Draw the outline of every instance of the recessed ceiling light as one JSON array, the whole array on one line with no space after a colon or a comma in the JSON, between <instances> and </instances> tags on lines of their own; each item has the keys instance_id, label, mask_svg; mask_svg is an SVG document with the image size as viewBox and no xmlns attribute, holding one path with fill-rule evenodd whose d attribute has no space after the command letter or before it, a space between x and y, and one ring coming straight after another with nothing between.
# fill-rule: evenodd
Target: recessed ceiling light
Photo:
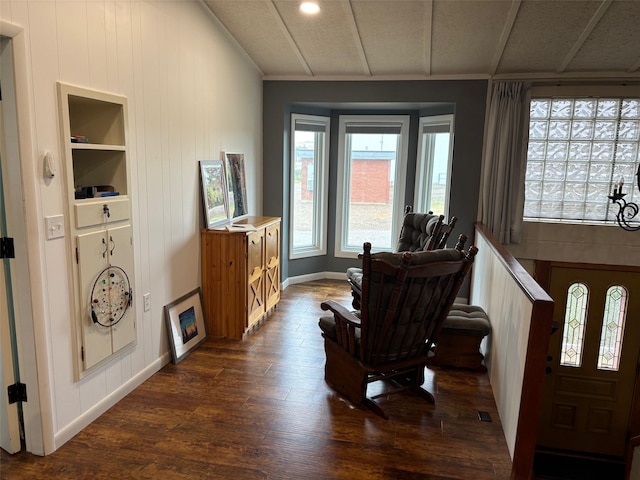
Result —
<instances>
[{"instance_id":1,"label":"recessed ceiling light","mask_svg":"<svg viewBox=\"0 0 640 480\"><path fill-rule=\"evenodd\" d=\"M313 2L302 2L300 6L300 11L301 11L306 14L317 14L320 10L320 8L317 3Z\"/></svg>"}]
</instances>

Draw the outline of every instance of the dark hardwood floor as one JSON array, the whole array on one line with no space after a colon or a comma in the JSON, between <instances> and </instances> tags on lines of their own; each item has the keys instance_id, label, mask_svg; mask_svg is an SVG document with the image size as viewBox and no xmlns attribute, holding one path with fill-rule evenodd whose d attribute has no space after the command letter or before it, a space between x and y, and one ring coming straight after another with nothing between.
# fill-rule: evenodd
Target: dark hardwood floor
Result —
<instances>
[{"instance_id":1,"label":"dark hardwood floor","mask_svg":"<svg viewBox=\"0 0 640 480\"><path fill-rule=\"evenodd\" d=\"M322 312L318 304L328 297L350 306L351 298L346 281L317 281L287 287L277 308L262 325L244 341L209 339L178 365L169 364L49 457L39 457L26 453L0 456L0 475L7 479L281 479L304 480L353 479L506 480L510 477L511 463L487 375L459 370L428 369L425 385L435 396L435 406L407 391L378 400L390 417L387 422L368 410L354 407L331 390L323 380L324 348L317 322ZM478 421L478 410L489 412L493 422Z\"/></svg>"}]
</instances>

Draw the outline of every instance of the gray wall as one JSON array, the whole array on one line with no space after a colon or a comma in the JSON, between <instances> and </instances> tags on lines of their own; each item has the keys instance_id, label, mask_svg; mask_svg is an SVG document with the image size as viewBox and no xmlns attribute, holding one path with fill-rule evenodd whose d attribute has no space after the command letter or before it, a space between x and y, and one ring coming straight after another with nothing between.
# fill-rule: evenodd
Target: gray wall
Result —
<instances>
[{"instance_id":1,"label":"gray wall","mask_svg":"<svg viewBox=\"0 0 640 480\"><path fill-rule=\"evenodd\" d=\"M282 217L282 279L319 272L344 272L348 267L356 265L358 260L338 258L333 256L335 227L338 129L338 115L343 114L375 113L394 114L409 114L411 118L409 153L405 204L412 204L415 179L418 119L420 115L431 114L455 113L455 132L452 174L452 192L450 202L450 214L459 218L455 234L465 233L471 238L476 217L480 178L487 85L486 80L466 80L462 81L384 81L350 82L265 81L263 87L263 215ZM291 112L332 116L331 127L328 246L327 255L288 261L289 220L290 116Z\"/></svg>"}]
</instances>

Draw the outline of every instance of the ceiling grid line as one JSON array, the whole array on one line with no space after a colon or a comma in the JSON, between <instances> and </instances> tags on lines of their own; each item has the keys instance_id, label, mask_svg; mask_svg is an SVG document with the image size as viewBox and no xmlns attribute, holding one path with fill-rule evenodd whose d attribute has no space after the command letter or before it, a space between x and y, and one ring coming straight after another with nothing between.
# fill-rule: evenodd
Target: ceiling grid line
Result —
<instances>
[{"instance_id":1,"label":"ceiling grid line","mask_svg":"<svg viewBox=\"0 0 640 480\"><path fill-rule=\"evenodd\" d=\"M265 2L269 10L280 27L298 60L306 72L310 76L314 76L313 72L290 32L272 0L266 0Z\"/></svg>"},{"instance_id":2,"label":"ceiling grid line","mask_svg":"<svg viewBox=\"0 0 640 480\"><path fill-rule=\"evenodd\" d=\"M423 46L424 50L423 61L423 65L424 71L427 76L431 76L432 62L432 48L433 26L433 0L427 0L424 4L424 23L425 27L424 32L424 39Z\"/></svg>"},{"instance_id":3,"label":"ceiling grid line","mask_svg":"<svg viewBox=\"0 0 640 480\"><path fill-rule=\"evenodd\" d=\"M353 11L352 5L350 0L344 1L345 9L347 12L348 21L356 46L355 44L362 65L365 76L372 76L371 70L367 60L362 41L357 25Z\"/></svg>"},{"instance_id":4,"label":"ceiling grid line","mask_svg":"<svg viewBox=\"0 0 640 480\"><path fill-rule=\"evenodd\" d=\"M500 39L492 60L490 72L491 76L495 74L506 48L507 42L511 34L522 0L513 0L506 20L504 26Z\"/></svg>"},{"instance_id":5,"label":"ceiling grid line","mask_svg":"<svg viewBox=\"0 0 640 480\"><path fill-rule=\"evenodd\" d=\"M579 37L574 44L569 52L556 71L559 73L563 73L574 58L596 26L611 4L614 0L604 0L600 5Z\"/></svg>"}]
</instances>

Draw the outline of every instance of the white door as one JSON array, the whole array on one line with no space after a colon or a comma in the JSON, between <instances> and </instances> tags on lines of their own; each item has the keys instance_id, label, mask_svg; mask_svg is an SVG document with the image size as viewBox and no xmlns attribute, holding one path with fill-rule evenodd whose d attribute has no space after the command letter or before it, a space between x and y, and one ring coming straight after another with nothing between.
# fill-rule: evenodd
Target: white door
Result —
<instances>
[{"instance_id":1,"label":"white door","mask_svg":"<svg viewBox=\"0 0 640 480\"><path fill-rule=\"evenodd\" d=\"M10 453L18 452L21 448L18 403L9 404L8 398L7 387L16 383L14 364L17 365L17 357L15 337L15 319L13 313L12 300L10 259L0 259L0 373L2 380L0 387L0 448ZM0 238L8 237L8 223L5 192L2 172L6 170L4 148L4 141L2 117L2 107L0 102Z\"/></svg>"}]
</instances>

